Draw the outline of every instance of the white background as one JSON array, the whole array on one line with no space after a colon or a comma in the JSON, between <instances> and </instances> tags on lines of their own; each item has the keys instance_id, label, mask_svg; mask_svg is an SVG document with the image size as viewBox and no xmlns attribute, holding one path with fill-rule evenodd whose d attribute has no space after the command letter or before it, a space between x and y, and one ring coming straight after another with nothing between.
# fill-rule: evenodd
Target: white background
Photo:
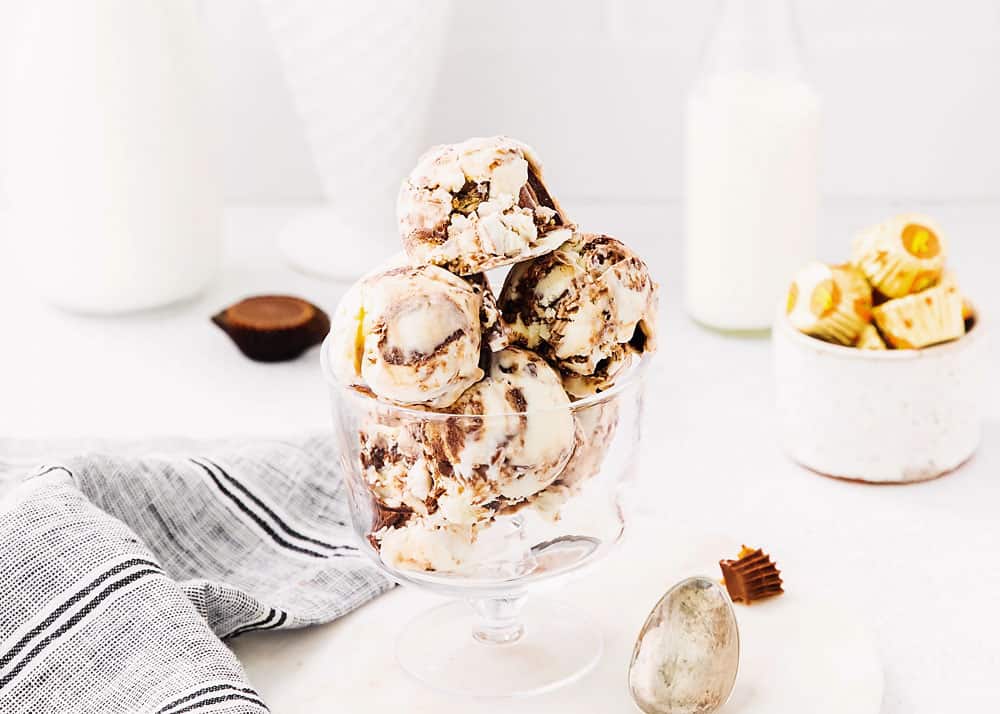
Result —
<instances>
[{"instance_id":1,"label":"white background","mask_svg":"<svg viewBox=\"0 0 1000 714\"><path fill-rule=\"evenodd\" d=\"M510 0L503 2L458 2L452 19L444 65L438 81L428 141L452 141L469 135L505 132L535 144L564 200L670 200L680 194L680 123L682 99L697 68L701 47L714 17L717 3L704 0ZM980 199L1000 195L1000 92L1000 3L992 0L797 0L796 4L814 81L825 100L824 193L836 196L871 196L901 199ZM216 83L224 136L226 191L230 201L259 202L318 200L322 193L268 32L255 0L203 0L213 65L205 69ZM19 0L0 0L0 64L10 43L8 35ZM329 12L336 13L339 2L331 1Z\"/></svg>"}]
</instances>

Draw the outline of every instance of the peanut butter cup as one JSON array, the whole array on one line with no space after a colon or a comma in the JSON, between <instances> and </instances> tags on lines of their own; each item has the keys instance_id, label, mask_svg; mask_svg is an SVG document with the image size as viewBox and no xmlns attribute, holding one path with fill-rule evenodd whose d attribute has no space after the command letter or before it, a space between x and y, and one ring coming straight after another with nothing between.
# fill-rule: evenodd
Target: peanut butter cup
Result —
<instances>
[{"instance_id":1,"label":"peanut butter cup","mask_svg":"<svg viewBox=\"0 0 1000 714\"><path fill-rule=\"evenodd\" d=\"M865 275L874 288L891 299L919 292L936 284L941 276L946 256L945 244L935 223L926 217L907 215L901 215L865 230L858 238L854 245L852 261Z\"/></svg>"},{"instance_id":2,"label":"peanut butter cup","mask_svg":"<svg viewBox=\"0 0 1000 714\"><path fill-rule=\"evenodd\" d=\"M277 362L295 359L308 349L322 342L330 329L330 321L328 315L314 304L296 297L281 295L265 295L246 298L228 307L210 319L231 338L243 354L252 360L266 362Z\"/></svg>"},{"instance_id":3,"label":"peanut butter cup","mask_svg":"<svg viewBox=\"0 0 1000 714\"><path fill-rule=\"evenodd\" d=\"M965 334L965 322L962 297L953 283L944 283L912 295L887 301L874 309L874 319L887 342L896 349L916 349L958 338Z\"/></svg>"},{"instance_id":4,"label":"peanut butter cup","mask_svg":"<svg viewBox=\"0 0 1000 714\"><path fill-rule=\"evenodd\" d=\"M859 349L866 350L886 350L887 346L881 336L878 330L874 324L868 324L863 329L855 346Z\"/></svg>"},{"instance_id":5,"label":"peanut butter cup","mask_svg":"<svg viewBox=\"0 0 1000 714\"><path fill-rule=\"evenodd\" d=\"M780 572L768 554L759 549L751 549L744 545L735 560L721 560L720 565L726 587L732 600L749 604L755 601L782 594L783 590Z\"/></svg>"},{"instance_id":6,"label":"peanut butter cup","mask_svg":"<svg viewBox=\"0 0 1000 714\"><path fill-rule=\"evenodd\" d=\"M792 325L803 333L831 342L846 345L854 345L865 327L871 321L872 292L863 275L851 265L830 266L819 262L811 262L796 275L787 295L786 312Z\"/></svg>"}]
</instances>

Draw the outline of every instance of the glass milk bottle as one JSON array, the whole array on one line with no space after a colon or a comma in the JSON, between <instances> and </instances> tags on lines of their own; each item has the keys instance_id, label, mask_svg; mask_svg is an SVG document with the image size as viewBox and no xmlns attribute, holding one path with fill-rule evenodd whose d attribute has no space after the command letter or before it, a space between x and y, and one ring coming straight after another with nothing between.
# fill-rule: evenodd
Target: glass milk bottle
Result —
<instances>
[{"instance_id":1,"label":"glass milk bottle","mask_svg":"<svg viewBox=\"0 0 1000 714\"><path fill-rule=\"evenodd\" d=\"M11 244L20 250L27 284L53 304L78 312L113 313L156 307L197 294L216 273L220 254L221 213L210 96L206 91L199 18L194 0L40 0L26 5L18 31L7 108L3 172L11 211Z\"/></svg>"},{"instance_id":2,"label":"glass milk bottle","mask_svg":"<svg viewBox=\"0 0 1000 714\"><path fill-rule=\"evenodd\" d=\"M700 75L688 98L685 129L685 292L687 311L698 322L720 330L747 331L767 329L774 319L779 301L795 271L816 254L820 99L806 81L790 0L725 0Z\"/></svg>"}]
</instances>

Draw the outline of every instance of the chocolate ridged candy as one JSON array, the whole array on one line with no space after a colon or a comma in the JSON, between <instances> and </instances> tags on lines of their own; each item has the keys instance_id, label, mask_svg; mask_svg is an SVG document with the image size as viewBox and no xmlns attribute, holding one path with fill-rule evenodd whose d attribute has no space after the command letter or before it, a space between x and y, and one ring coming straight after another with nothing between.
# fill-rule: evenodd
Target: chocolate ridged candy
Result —
<instances>
[{"instance_id":1,"label":"chocolate ridged candy","mask_svg":"<svg viewBox=\"0 0 1000 714\"><path fill-rule=\"evenodd\" d=\"M753 549L743 546L737 560L721 560L720 565L726 587L732 600L749 603L783 593L782 582L779 571L768 555L759 549Z\"/></svg>"},{"instance_id":2,"label":"chocolate ridged candy","mask_svg":"<svg viewBox=\"0 0 1000 714\"><path fill-rule=\"evenodd\" d=\"M314 304L296 297L280 295L265 295L247 298L228 307L211 318L234 342L243 354L252 360L266 362L277 362L295 359L308 349L322 342L330 329L330 321L328 315Z\"/></svg>"}]
</instances>

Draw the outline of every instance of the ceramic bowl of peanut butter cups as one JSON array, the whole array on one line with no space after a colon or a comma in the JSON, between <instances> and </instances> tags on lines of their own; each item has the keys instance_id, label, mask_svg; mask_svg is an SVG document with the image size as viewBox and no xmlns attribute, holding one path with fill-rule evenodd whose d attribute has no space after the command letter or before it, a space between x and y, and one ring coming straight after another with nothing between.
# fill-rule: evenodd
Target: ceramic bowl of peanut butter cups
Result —
<instances>
[{"instance_id":1,"label":"ceramic bowl of peanut butter cups","mask_svg":"<svg viewBox=\"0 0 1000 714\"><path fill-rule=\"evenodd\" d=\"M905 214L864 230L855 241L850 262L840 265L809 263L792 280L786 302L775 321L773 340L779 439L792 460L823 475L876 483L907 483L935 478L956 469L973 455L981 439L982 345L983 320L974 304L963 296L954 273L946 268L946 245L940 229L930 218Z\"/></svg>"}]
</instances>

